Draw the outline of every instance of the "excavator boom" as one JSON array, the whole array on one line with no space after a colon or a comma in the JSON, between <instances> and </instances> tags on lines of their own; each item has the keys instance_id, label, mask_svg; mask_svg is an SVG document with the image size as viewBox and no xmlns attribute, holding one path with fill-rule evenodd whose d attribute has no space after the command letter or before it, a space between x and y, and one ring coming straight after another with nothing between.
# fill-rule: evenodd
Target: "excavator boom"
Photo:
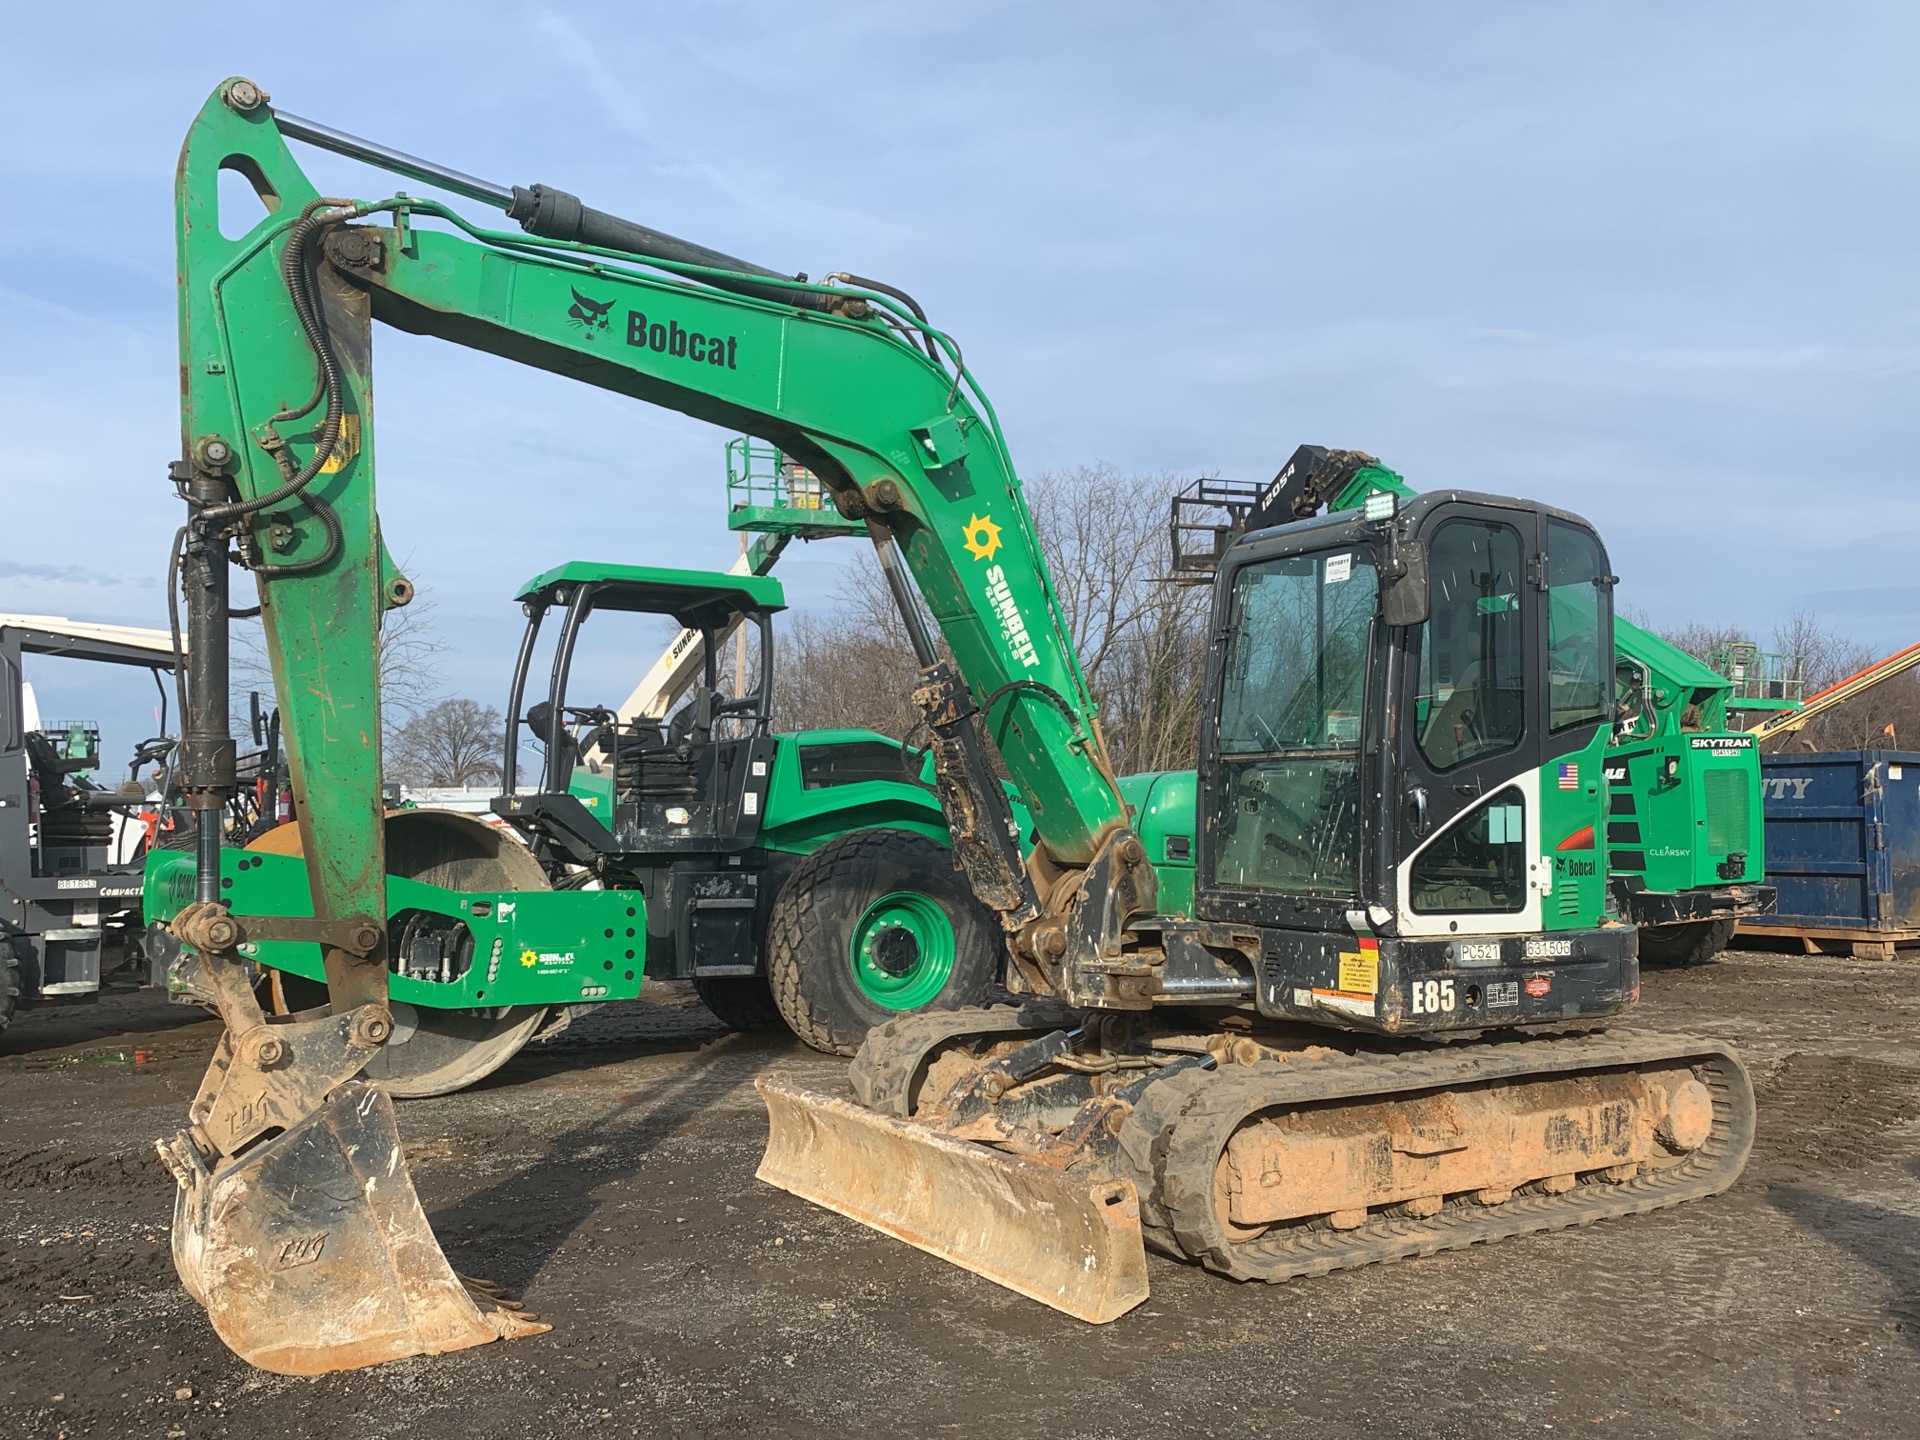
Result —
<instances>
[{"instance_id":1,"label":"excavator boom","mask_svg":"<svg viewBox=\"0 0 1920 1440\"><path fill-rule=\"evenodd\" d=\"M1047 924L1059 878L1094 863L1125 832L1124 811L998 423L951 341L887 288L810 284L609 215L547 186L502 187L275 110L258 85L233 78L207 99L184 144L177 179L183 454L171 473L190 510L177 557L193 663L182 767L200 827L195 900L172 926L217 998L229 1032L183 1132L160 1147L181 1183L174 1248L181 1274L233 1349L266 1367L306 1373L481 1342L530 1323L447 1268L406 1178L389 1104L355 1077L390 1037L387 837L380 800L378 638L382 615L412 596L382 542L375 504L373 321L489 352L760 437L810 468L847 521L865 525L904 599L908 573L938 625L950 662L917 630L933 747L956 857L1013 936ZM226 685L230 565L253 572L300 828L312 918L234 916L222 902L220 812L235 783ZM322 198L292 156L288 139L314 144L507 211L522 231L485 229L437 200ZM321 1011L266 1017L247 986L246 948L288 939L321 945L330 1003ZM1039 843L1027 867L978 737L983 725L1031 804ZM457 879L483 860L449 827L446 854L425 872L448 883L445 922L461 920ZM221 213L221 174L241 175L261 202L253 223ZM366 1156L386 1157L383 1175L356 1178Z\"/></svg>"}]
</instances>

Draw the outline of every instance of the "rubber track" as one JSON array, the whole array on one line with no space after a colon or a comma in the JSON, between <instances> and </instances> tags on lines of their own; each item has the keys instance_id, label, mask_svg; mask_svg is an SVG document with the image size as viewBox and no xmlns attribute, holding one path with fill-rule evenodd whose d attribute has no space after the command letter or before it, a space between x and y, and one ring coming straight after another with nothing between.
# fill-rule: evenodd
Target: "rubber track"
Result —
<instances>
[{"instance_id":1,"label":"rubber track","mask_svg":"<svg viewBox=\"0 0 1920 1440\"><path fill-rule=\"evenodd\" d=\"M928 1056L941 1046L968 1037L995 1038L1024 1030L1044 1032L1073 1022L1068 1012L1004 1005L922 1013L894 1019L870 1031L850 1066L849 1079L857 1100L868 1108L898 1118L909 1118L913 1087Z\"/></svg>"},{"instance_id":2,"label":"rubber track","mask_svg":"<svg viewBox=\"0 0 1920 1440\"><path fill-rule=\"evenodd\" d=\"M1336 1056L1220 1070L1184 1087L1186 1102L1154 1153L1154 1208L1168 1223L1147 1228L1150 1244L1232 1278L1273 1282L1462 1248L1488 1241L1650 1211L1722 1191L1743 1169L1754 1139L1755 1110L1751 1081L1737 1055L1716 1041L1683 1035L1613 1031L1599 1036L1478 1046L1460 1053ZM1382 1097L1448 1090L1502 1079L1560 1078L1592 1070L1633 1069L1673 1060L1689 1062L1712 1093L1715 1124L1707 1142L1686 1159L1619 1184L1588 1181L1561 1195L1521 1194L1493 1208L1459 1198L1426 1220L1381 1213L1349 1232L1292 1225L1239 1244L1227 1238L1214 1211L1213 1179L1218 1159L1235 1130L1257 1112L1336 1100L1371 1101Z\"/></svg>"}]
</instances>

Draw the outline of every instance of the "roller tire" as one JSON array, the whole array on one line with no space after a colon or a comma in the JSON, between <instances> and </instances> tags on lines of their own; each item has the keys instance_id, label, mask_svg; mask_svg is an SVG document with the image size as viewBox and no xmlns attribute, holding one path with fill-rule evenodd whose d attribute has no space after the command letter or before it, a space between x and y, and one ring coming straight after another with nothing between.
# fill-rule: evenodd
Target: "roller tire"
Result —
<instances>
[{"instance_id":1,"label":"roller tire","mask_svg":"<svg viewBox=\"0 0 1920 1440\"><path fill-rule=\"evenodd\" d=\"M1643 928L1639 937L1640 958L1661 963L1692 966L1712 963L1730 945L1735 927L1734 920L1716 920Z\"/></svg>"},{"instance_id":2,"label":"roller tire","mask_svg":"<svg viewBox=\"0 0 1920 1440\"><path fill-rule=\"evenodd\" d=\"M766 942L767 972L776 1006L795 1035L816 1051L852 1057L870 1030L905 1014L983 1005L997 974L1004 945L998 924L973 895L945 846L909 830L875 829L840 837L806 857L782 886L770 911ZM900 893L924 898L936 905L952 929L952 968L936 992L908 1007L878 1004L856 975L851 945L871 908Z\"/></svg>"},{"instance_id":3,"label":"roller tire","mask_svg":"<svg viewBox=\"0 0 1920 1440\"><path fill-rule=\"evenodd\" d=\"M732 1031L762 1033L786 1030L786 1023L775 1003L768 978L764 974L749 976L693 976L693 985L702 1003Z\"/></svg>"}]
</instances>

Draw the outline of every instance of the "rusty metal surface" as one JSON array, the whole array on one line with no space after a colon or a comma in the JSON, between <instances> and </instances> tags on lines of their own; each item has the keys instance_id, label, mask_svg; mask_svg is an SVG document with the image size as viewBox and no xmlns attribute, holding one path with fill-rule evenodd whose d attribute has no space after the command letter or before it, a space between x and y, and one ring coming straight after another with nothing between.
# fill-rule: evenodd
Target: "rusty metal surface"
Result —
<instances>
[{"instance_id":1,"label":"rusty metal surface","mask_svg":"<svg viewBox=\"0 0 1920 1440\"><path fill-rule=\"evenodd\" d=\"M799 1088L773 1074L754 1082L767 1107L770 1136L757 1178L851 1218L1069 1315L1098 1325L1116 1319L1148 1298L1148 1283L1136 1192L1130 1181L1076 1176Z\"/></svg>"},{"instance_id":2,"label":"rusty metal surface","mask_svg":"<svg viewBox=\"0 0 1920 1440\"><path fill-rule=\"evenodd\" d=\"M1571 1190L1577 1175L1605 1170L1616 1180L1632 1178L1642 1164L1657 1164L1699 1148L1711 1127L1712 1101L1690 1072L1681 1070L1656 1077L1628 1072L1541 1080L1325 1110L1308 1109L1264 1116L1234 1132L1220 1160L1214 1184L1224 1219L1245 1228L1327 1214L1340 1229L1342 1216L1380 1206L1410 1203L1427 1215L1438 1212L1445 1197L1474 1192L1486 1203L1501 1203L1521 1187L1540 1180L1552 1194Z\"/></svg>"},{"instance_id":3,"label":"rusty metal surface","mask_svg":"<svg viewBox=\"0 0 1920 1440\"><path fill-rule=\"evenodd\" d=\"M357 1082L341 1087L319 1112L225 1167L210 1169L182 1140L167 1157L181 1181L173 1230L174 1263L188 1291L203 1304L220 1338L246 1362L277 1373L309 1376L421 1354L439 1354L550 1328L452 1272L422 1211L402 1157L390 1099L374 1087Z\"/></svg>"}]
</instances>

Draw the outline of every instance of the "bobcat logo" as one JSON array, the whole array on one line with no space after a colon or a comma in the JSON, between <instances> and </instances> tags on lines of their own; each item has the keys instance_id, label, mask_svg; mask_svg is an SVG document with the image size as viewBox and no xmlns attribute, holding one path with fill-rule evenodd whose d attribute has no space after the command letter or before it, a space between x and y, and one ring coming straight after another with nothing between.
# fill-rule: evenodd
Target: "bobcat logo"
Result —
<instances>
[{"instance_id":1,"label":"bobcat logo","mask_svg":"<svg viewBox=\"0 0 1920 1440\"><path fill-rule=\"evenodd\" d=\"M598 331L609 329L609 313L616 301L597 302L584 296L576 289L571 289L573 302L567 313L569 321L574 327L585 331L590 339Z\"/></svg>"}]
</instances>

